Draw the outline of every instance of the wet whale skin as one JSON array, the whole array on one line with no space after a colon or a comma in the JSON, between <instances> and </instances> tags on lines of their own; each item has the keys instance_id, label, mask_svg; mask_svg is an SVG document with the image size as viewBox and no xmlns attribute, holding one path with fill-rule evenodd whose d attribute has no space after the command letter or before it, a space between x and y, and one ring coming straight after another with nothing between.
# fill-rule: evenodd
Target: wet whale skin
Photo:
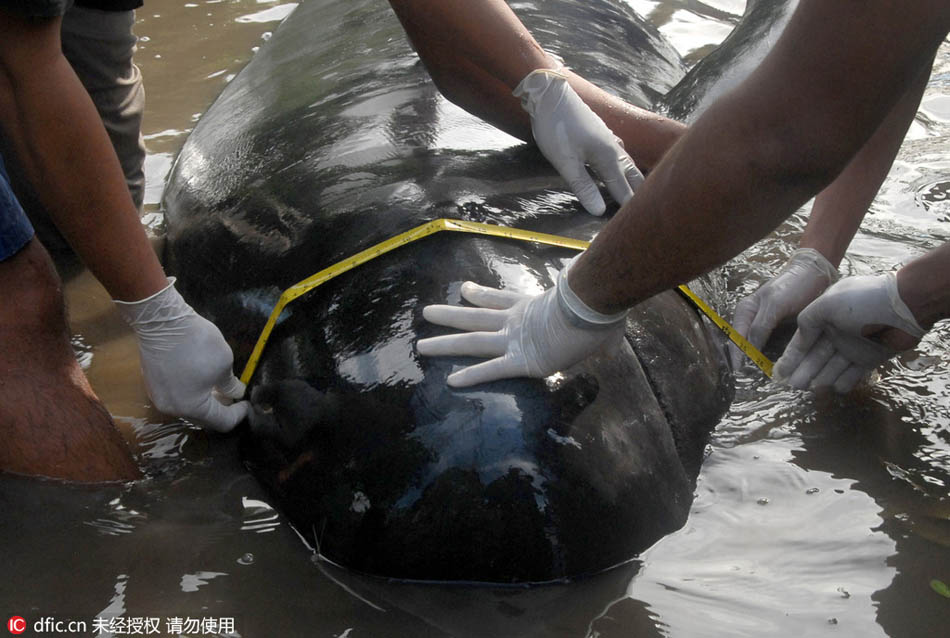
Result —
<instances>
[{"instance_id":1,"label":"wet whale skin","mask_svg":"<svg viewBox=\"0 0 950 638\"><path fill-rule=\"evenodd\" d=\"M459 286L466 280L533 294L548 286L574 252L503 239L441 233L400 248L327 283L291 304L277 325L249 389L255 409L241 441L245 462L292 524L327 559L356 571L402 579L504 583L542 583L594 573L624 562L685 522L709 433L731 400L732 384L717 337L675 292L660 294L632 311L624 338L583 363L547 379L504 380L461 391L446 387L445 376L472 359L418 357L415 340L448 332L423 321L420 309L429 303L460 303ZM585 214L539 152L454 107L440 96L385 3L366 0L311 0L299 6L200 120L176 162L163 199L169 227L166 261L186 299L223 329L241 368L281 290L350 254L434 218L459 218L591 239L606 221ZM530 30L583 76L646 108L681 79L684 70L674 50L623 2L554 0L515 7Z\"/></svg>"}]
</instances>

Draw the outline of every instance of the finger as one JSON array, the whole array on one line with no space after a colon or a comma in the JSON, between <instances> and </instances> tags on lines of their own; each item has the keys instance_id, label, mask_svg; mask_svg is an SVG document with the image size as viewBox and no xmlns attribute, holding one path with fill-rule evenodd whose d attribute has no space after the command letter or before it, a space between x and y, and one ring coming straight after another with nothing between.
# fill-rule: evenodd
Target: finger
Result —
<instances>
[{"instance_id":1,"label":"finger","mask_svg":"<svg viewBox=\"0 0 950 638\"><path fill-rule=\"evenodd\" d=\"M748 331L754 319L759 306L759 297L754 294L745 298L738 303L734 312L733 321L733 328L748 339Z\"/></svg>"},{"instance_id":2,"label":"finger","mask_svg":"<svg viewBox=\"0 0 950 638\"><path fill-rule=\"evenodd\" d=\"M457 356L496 357L501 356L506 350L506 338L498 332L471 332L469 333L440 336L419 340L416 345L417 351L421 356Z\"/></svg>"},{"instance_id":3,"label":"finger","mask_svg":"<svg viewBox=\"0 0 950 638\"><path fill-rule=\"evenodd\" d=\"M513 306L527 297L527 295L513 291L487 287L470 281L466 281L461 285L460 290L461 296L467 301L482 308L487 308L501 310L507 309Z\"/></svg>"},{"instance_id":4,"label":"finger","mask_svg":"<svg viewBox=\"0 0 950 638\"><path fill-rule=\"evenodd\" d=\"M613 137L622 154L618 159L621 165L625 178L631 189L635 192L638 187L645 181L645 177L632 158L626 151L624 141L618 136Z\"/></svg>"},{"instance_id":5,"label":"finger","mask_svg":"<svg viewBox=\"0 0 950 638\"><path fill-rule=\"evenodd\" d=\"M833 386L835 391L840 394L845 394L851 391L856 384L864 377L870 373L868 369L854 365L852 365L843 373L839 377Z\"/></svg>"},{"instance_id":6,"label":"finger","mask_svg":"<svg viewBox=\"0 0 950 638\"><path fill-rule=\"evenodd\" d=\"M465 368L448 376L447 381L449 386L457 388L468 387L496 380L525 376L527 372L523 364L508 357L499 357L495 359Z\"/></svg>"},{"instance_id":7,"label":"finger","mask_svg":"<svg viewBox=\"0 0 950 638\"><path fill-rule=\"evenodd\" d=\"M625 177L632 190L635 191L642 185L645 180L644 175L631 159L631 165L625 169Z\"/></svg>"},{"instance_id":8,"label":"finger","mask_svg":"<svg viewBox=\"0 0 950 638\"><path fill-rule=\"evenodd\" d=\"M618 149L619 156L611 154L605 161L592 166L603 181L614 200L621 205L633 197L634 193L632 188L627 179L626 171L633 162L623 151Z\"/></svg>"},{"instance_id":9,"label":"finger","mask_svg":"<svg viewBox=\"0 0 950 638\"><path fill-rule=\"evenodd\" d=\"M588 173L586 168L580 160L573 158L554 166L567 182L569 186L587 212L595 216L602 216L606 209L605 203L595 183Z\"/></svg>"},{"instance_id":10,"label":"finger","mask_svg":"<svg viewBox=\"0 0 950 638\"><path fill-rule=\"evenodd\" d=\"M788 385L798 389L807 389L812 381L821 371L835 353L835 349L830 339L821 337L812 347L788 380Z\"/></svg>"},{"instance_id":11,"label":"finger","mask_svg":"<svg viewBox=\"0 0 950 638\"><path fill-rule=\"evenodd\" d=\"M757 311L759 303L758 295L753 295L745 298L737 304L734 314L733 321L733 329L749 341L748 331ZM738 370L745 362L745 355L734 343L730 353L734 370Z\"/></svg>"},{"instance_id":12,"label":"finger","mask_svg":"<svg viewBox=\"0 0 950 638\"><path fill-rule=\"evenodd\" d=\"M229 378L223 383L216 385L217 390L223 395L231 399L237 400L242 398L246 390L245 384L238 379L234 374L229 372Z\"/></svg>"},{"instance_id":13,"label":"finger","mask_svg":"<svg viewBox=\"0 0 950 638\"><path fill-rule=\"evenodd\" d=\"M774 376L777 381L789 379L798 368L821 334L820 330L807 325L802 328L802 316L799 315L799 327L786 347L783 353L774 366Z\"/></svg>"},{"instance_id":14,"label":"finger","mask_svg":"<svg viewBox=\"0 0 950 638\"><path fill-rule=\"evenodd\" d=\"M768 341L777 323L773 314L764 310L760 306L753 319L748 331L748 338L749 342L761 351Z\"/></svg>"},{"instance_id":15,"label":"finger","mask_svg":"<svg viewBox=\"0 0 950 638\"><path fill-rule=\"evenodd\" d=\"M729 356L733 372L737 372L743 368L746 364L746 354L735 344L730 341Z\"/></svg>"},{"instance_id":16,"label":"finger","mask_svg":"<svg viewBox=\"0 0 950 638\"><path fill-rule=\"evenodd\" d=\"M469 331L489 331L493 332L501 329L507 316L507 312L502 310L443 305L431 305L423 308L423 317L428 321L434 324Z\"/></svg>"},{"instance_id":17,"label":"finger","mask_svg":"<svg viewBox=\"0 0 950 638\"><path fill-rule=\"evenodd\" d=\"M829 360L821 371L812 381L810 385L811 389L827 387L834 385L841 375L852 365L850 361L840 353L836 352Z\"/></svg>"},{"instance_id":18,"label":"finger","mask_svg":"<svg viewBox=\"0 0 950 638\"><path fill-rule=\"evenodd\" d=\"M192 414L186 416L196 421L206 429L212 430L221 433L228 433L247 416L249 409L249 404L246 400L228 405L224 405L212 397L210 392Z\"/></svg>"}]
</instances>

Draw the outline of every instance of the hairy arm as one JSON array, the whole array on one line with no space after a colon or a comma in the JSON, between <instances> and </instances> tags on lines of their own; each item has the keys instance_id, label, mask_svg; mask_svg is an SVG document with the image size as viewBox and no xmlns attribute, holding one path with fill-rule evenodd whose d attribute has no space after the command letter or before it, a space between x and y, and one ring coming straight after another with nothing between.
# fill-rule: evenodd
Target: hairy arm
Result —
<instances>
[{"instance_id":1,"label":"hairy arm","mask_svg":"<svg viewBox=\"0 0 950 638\"><path fill-rule=\"evenodd\" d=\"M807 225L800 242L800 247L816 249L835 266L839 265L848 247L896 157L907 131L914 119L932 67L932 61L921 68L911 85L872 136L834 181L817 196Z\"/></svg>"},{"instance_id":2,"label":"hairy arm","mask_svg":"<svg viewBox=\"0 0 950 638\"><path fill-rule=\"evenodd\" d=\"M824 2L820 0L803 0L773 51L745 82L710 108L666 155L636 195L609 223L570 270L570 286L592 309L607 313L631 306L659 292L686 281L726 261L768 233L806 201L832 182L871 138L934 55L950 24L950 6L937 0L908 4L889 0Z\"/></svg>"},{"instance_id":3,"label":"hairy arm","mask_svg":"<svg viewBox=\"0 0 950 638\"><path fill-rule=\"evenodd\" d=\"M897 273L897 279L900 295L914 315L920 325L926 329L930 329L934 323L950 317L950 283L947 278L947 274L950 270L950 242L904 265Z\"/></svg>"}]
</instances>

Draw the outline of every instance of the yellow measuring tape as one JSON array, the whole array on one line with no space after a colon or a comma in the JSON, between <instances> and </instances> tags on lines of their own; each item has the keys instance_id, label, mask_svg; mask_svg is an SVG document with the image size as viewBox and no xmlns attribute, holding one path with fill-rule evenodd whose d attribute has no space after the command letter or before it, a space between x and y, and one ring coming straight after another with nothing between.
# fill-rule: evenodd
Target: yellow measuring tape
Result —
<instances>
[{"instance_id":1,"label":"yellow measuring tape","mask_svg":"<svg viewBox=\"0 0 950 638\"><path fill-rule=\"evenodd\" d=\"M247 384L252 377L267 342L280 314L290 302L332 279L371 260L400 247L441 231L451 231L485 235L532 242L584 251L589 246L589 242L571 238L489 224L441 218L416 227L370 247L336 263L293 285L283 292L269 317L241 375L241 381ZM683 285L678 288L696 307L708 317L768 376L772 376L772 362L750 343L687 287Z\"/></svg>"}]
</instances>

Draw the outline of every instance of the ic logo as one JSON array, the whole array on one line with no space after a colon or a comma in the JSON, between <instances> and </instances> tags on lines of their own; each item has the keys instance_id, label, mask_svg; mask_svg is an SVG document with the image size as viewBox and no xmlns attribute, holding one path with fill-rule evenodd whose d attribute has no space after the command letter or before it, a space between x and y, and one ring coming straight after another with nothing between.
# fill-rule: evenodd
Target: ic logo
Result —
<instances>
[{"instance_id":1,"label":"ic logo","mask_svg":"<svg viewBox=\"0 0 950 638\"><path fill-rule=\"evenodd\" d=\"M25 632L26 626L26 622L24 618L17 616L12 616L8 621L7 626L10 633L15 634L21 634Z\"/></svg>"}]
</instances>

